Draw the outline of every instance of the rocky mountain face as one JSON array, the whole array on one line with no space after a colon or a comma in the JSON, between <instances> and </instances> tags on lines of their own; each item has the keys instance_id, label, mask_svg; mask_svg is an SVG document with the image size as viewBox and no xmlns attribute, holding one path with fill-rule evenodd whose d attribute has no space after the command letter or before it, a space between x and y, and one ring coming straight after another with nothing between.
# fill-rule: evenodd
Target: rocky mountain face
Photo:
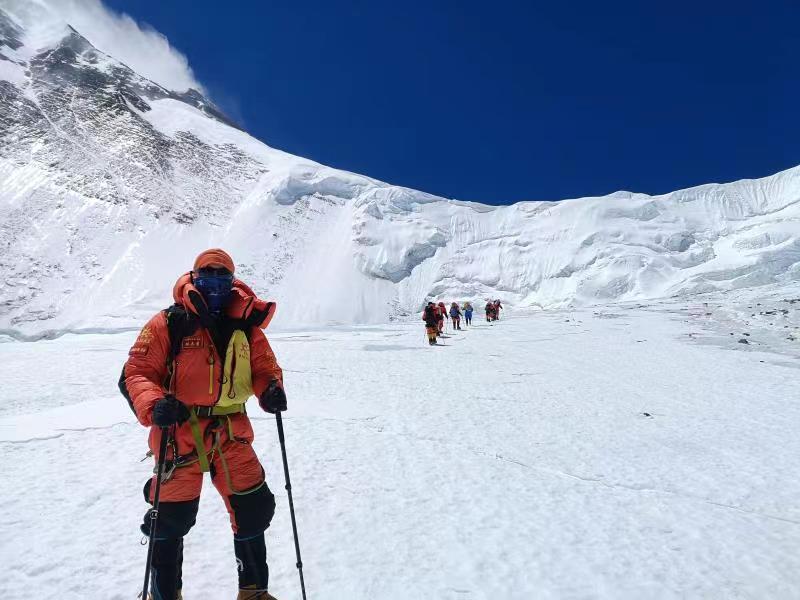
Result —
<instances>
[{"instance_id":1,"label":"rocky mountain face","mask_svg":"<svg viewBox=\"0 0 800 600\"><path fill-rule=\"evenodd\" d=\"M121 233L139 229L141 217L165 218L187 225L200 219L217 224L224 224L231 190L245 191L264 169L233 145L209 146L187 131L169 138L139 116L156 100L172 99L193 107L212 120L235 126L210 102L193 89L179 95L139 76L126 66L101 53L76 31L67 27L62 38L50 48L25 48L23 31L7 14L0 10L0 146L0 196L0 268L5 276L0 284L0 313L26 308L42 289L40 280L61 277L68 271L79 270L95 281L105 274L99 255L92 251L93 240L111 230ZM190 174L196 182L176 191L171 184L178 172ZM41 237L57 238L53 256L42 255ZM92 216L76 222L73 216L88 209ZM50 318L34 309L26 318ZM60 291L70 293L71 282Z\"/></svg>"},{"instance_id":2,"label":"rocky mountain face","mask_svg":"<svg viewBox=\"0 0 800 600\"><path fill-rule=\"evenodd\" d=\"M761 285L800 279L800 168L763 179L700 187L655 197L624 193L556 202L528 202L500 207L444 199L331 168L272 149L246 134L198 91L171 92L100 51L67 23L35 34L0 9L0 330L20 336L75 329L129 327L170 302L170 286L199 250L216 244L233 253L240 275L262 293L279 301L278 325L378 322L416 312L427 297L479 301L500 296L510 306L551 306L648 298Z\"/></svg>"}]
</instances>

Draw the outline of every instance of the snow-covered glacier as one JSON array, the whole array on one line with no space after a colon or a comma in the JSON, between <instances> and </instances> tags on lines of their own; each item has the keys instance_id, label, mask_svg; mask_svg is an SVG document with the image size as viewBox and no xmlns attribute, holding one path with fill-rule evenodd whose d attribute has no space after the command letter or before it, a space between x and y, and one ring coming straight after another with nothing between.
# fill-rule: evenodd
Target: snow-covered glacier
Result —
<instances>
[{"instance_id":1,"label":"snow-covered glacier","mask_svg":"<svg viewBox=\"0 0 800 600\"><path fill-rule=\"evenodd\" d=\"M0 9L0 330L20 336L39 336L51 331L131 327L168 302L173 281L206 246L223 246L233 254L239 273L262 294L280 302L277 324L378 323L415 312L426 298L469 299L502 298L507 305L552 307L661 297L800 280L800 167L761 179L707 185L658 196L621 192L607 196L495 206L445 199L329 167L273 149L242 131L198 91L169 91L104 53L66 23L33 26Z\"/></svg>"}]
</instances>

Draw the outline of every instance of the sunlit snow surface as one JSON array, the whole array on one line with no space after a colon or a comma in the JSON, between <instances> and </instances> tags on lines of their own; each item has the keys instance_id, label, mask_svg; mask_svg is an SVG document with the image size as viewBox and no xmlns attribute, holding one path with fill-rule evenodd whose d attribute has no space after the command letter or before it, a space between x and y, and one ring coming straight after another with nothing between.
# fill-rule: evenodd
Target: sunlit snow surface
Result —
<instances>
[{"instance_id":1,"label":"sunlit snow surface","mask_svg":"<svg viewBox=\"0 0 800 600\"><path fill-rule=\"evenodd\" d=\"M443 347L427 348L421 322L277 332L270 337L285 372L290 404L285 423L309 599L349 599L796 598L800 596L800 483L797 472L800 385L798 381L800 289L795 286L699 297L692 300L608 306L572 311L517 312L491 326L477 318L475 328L448 336ZM133 333L110 335L70 335L49 341L0 343L0 448L4 458L0 526L4 598L133 599L140 585L145 551L136 527L146 507L140 493L151 464L138 462L145 452L145 429L134 422L114 383ZM235 569L227 517L213 487L206 480L198 522L186 540L185 597L192 600L216 600L235 597ZM257 450L279 504L268 538L273 593L282 600L299 598L290 524L274 421L252 404Z\"/></svg>"}]
</instances>

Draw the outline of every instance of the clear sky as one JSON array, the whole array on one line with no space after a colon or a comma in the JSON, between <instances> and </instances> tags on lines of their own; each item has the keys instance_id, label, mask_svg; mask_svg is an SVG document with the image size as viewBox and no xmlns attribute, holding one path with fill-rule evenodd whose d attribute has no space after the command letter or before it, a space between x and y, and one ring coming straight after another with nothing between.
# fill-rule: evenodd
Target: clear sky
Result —
<instances>
[{"instance_id":1,"label":"clear sky","mask_svg":"<svg viewBox=\"0 0 800 600\"><path fill-rule=\"evenodd\" d=\"M621 189L656 194L703 183L764 176L800 163L800 0L671 0L667 2L633 1L305 0L106 0L107 5L159 30L184 54L214 100L254 135L272 146L334 166L451 198L506 204L518 200L547 200L609 193Z\"/></svg>"}]
</instances>

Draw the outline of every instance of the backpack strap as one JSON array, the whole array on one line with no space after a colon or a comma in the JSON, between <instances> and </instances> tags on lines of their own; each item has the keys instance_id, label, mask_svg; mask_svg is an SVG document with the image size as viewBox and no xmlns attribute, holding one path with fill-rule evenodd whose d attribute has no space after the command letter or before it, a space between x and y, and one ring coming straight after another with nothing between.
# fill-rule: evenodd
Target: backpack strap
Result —
<instances>
[{"instance_id":1,"label":"backpack strap","mask_svg":"<svg viewBox=\"0 0 800 600\"><path fill-rule=\"evenodd\" d=\"M260 326L264 320L273 310L275 303L273 302L266 302L263 309L253 308L249 315L244 320L246 326L248 330L254 326Z\"/></svg>"},{"instance_id":2,"label":"backpack strap","mask_svg":"<svg viewBox=\"0 0 800 600\"><path fill-rule=\"evenodd\" d=\"M166 321L169 338L170 346L166 361L167 373L164 384L168 391L173 392L173 384L175 372L174 366L175 360L181 349L184 338L196 332L198 326L198 322L182 305L174 304L163 311Z\"/></svg>"},{"instance_id":3,"label":"backpack strap","mask_svg":"<svg viewBox=\"0 0 800 600\"><path fill-rule=\"evenodd\" d=\"M273 302L267 302L263 309L254 308L246 318L232 320L232 329L238 329L243 331L249 343L251 340L251 331L253 327L260 327L264 320L272 311L275 303Z\"/></svg>"}]
</instances>

